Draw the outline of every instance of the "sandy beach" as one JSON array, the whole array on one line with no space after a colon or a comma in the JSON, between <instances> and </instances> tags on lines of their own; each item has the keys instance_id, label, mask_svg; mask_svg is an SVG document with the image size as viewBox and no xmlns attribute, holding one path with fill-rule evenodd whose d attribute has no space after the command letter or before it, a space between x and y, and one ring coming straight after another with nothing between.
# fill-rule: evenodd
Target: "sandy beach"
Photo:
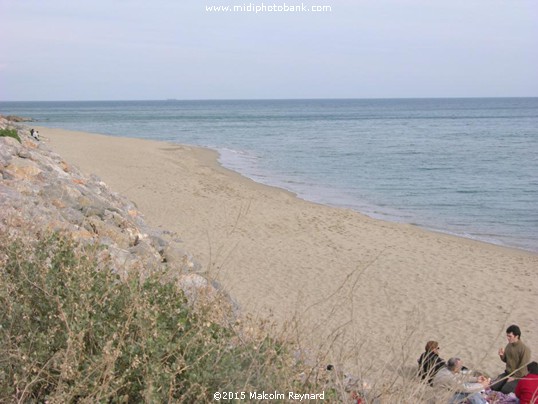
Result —
<instances>
[{"instance_id":1,"label":"sandy beach","mask_svg":"<svg viewBox=\"0 0 538 404\"><path fill-rule=\"evenodd\" d=\"M518 324L523 331L522 339L533 351L533 360L538 360L538 255L531 253L424 230L415 226L375 220L350 210L334 208L304 201L283 190L262 185L220 166L216 152L202 148L130 138L123 138L41 127L39 131L44 141L67 161L87 173L96 174L114 190L135 202L149 224L177 233L184 246L233 297L245 313L272 318L280 325L291 319L296 326L292 331L305 347L327 353L326 363L337 363L358 372L372 369L390 371L413 367L427 340L439 340L442 358L460 356L467 366L496 375L505 369L497 354L497 349L506 344L504 331L509 324Z\"/></svg>"}]
</instances>

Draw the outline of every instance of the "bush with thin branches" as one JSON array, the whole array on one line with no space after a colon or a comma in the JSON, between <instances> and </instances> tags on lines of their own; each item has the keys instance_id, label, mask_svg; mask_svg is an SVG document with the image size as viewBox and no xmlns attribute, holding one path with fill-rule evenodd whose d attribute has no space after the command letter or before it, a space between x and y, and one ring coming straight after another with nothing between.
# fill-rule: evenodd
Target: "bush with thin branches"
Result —
<instances>
[{"instance_id":1,"label":"bush with thin branches","mask_svg":"<svg viewBox=\"0 0 538 404\"><path fill-rule=\"evenodd\" d=\"M298 369L286 344L261 333L247 337L232 326L223 325L213 322L201 311L194 312L181 291L174 284L162 282L158 274L142 279L135 273L123 280L109 270L98 268L99 247L81 246L68 237L53 233L31 242L0 235L0 304L3 308L0 312L0 402L48 401L53 402L211 402L215 391L253 391L271 388L286 390L291 386ZM310 386L294 384L294 391L306 391Z\"/></svg>"}]
</instances>

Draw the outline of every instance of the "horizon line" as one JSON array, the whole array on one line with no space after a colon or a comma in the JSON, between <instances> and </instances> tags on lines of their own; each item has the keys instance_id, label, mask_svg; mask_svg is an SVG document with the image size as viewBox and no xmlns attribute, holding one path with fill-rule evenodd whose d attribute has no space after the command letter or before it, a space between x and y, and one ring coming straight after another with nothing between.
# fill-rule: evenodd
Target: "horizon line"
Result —
<instances>
[{"instance_id":1,"label":"horizon line","mask_svg":"<svg viewBox=\"0 0 538 404\"><path fill-rule=\"evenodd\" d=\"M538 96L450 96L446 97L438 96L433 97L366 97L362 98L358 97L322 97L300 98L183 98L141 99L91 99L37 100L0 100L0 103L13 103L36 102L129 102L152 101L167 101L172 102L176 101L180 102L205 101L293 101L328 100L425 100L448 99L505 99L509 98L513 99L538 98Z\"/></svg>"}]
</instances>

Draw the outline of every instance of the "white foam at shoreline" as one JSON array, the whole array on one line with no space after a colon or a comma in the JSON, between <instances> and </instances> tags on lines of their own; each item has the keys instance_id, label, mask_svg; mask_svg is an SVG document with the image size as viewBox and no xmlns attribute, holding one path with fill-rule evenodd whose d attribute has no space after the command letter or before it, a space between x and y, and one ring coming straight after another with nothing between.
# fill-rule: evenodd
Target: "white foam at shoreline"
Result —
<instances>
[{"instance_id":1,"label":"white foam at shoreline","mask_svg":"<svg viewBox=\"0 0 538 404\"><path fill-rule=\"evenodd\" d=\"M303 200L334 207L350 209L372 218L391 222L415 225L428 230L506 247L518 248L532 252L538 252L538 242L533 246L531 242L525 243L519 239L499 234L481 233L476 229L472 232L468 224L460 224L466 228L459 231L453 228L449 228L424 222L417 215L390 207L371 204L357 199L340 189L324 187L318 184L288 178L284 179L277 178L274 174L260 168L260 157L253 152L241 151L228 148L219 148L213 147L219 154L219 163L224 167L262 184L277 187L293 193Z\"/></svg>"}]
</instances>

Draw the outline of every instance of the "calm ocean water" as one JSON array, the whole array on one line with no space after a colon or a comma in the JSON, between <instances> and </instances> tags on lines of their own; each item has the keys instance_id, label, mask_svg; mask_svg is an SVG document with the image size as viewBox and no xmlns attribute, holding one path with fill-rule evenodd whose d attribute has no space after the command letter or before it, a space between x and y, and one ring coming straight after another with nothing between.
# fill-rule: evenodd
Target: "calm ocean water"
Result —
<instances>
[{"instance_id":1,"label":"calm ocean water","mask_svg":"<svg viewBox=\"0 0 538 404\"><path fill-rule=\"evenodd\" d=\"M211 147L219 151L224 165L260 182L285 188L305 199L334 206L351 208L377 218L393 221L411 223L427 228L494 243L538 251L538 98L497 98L490 99L298 100L218 101L28 102L0 102L0 113L27 116L37 120L36 125L65 128L113 135L145 138Z\"/></svg>"}]
</instances>

